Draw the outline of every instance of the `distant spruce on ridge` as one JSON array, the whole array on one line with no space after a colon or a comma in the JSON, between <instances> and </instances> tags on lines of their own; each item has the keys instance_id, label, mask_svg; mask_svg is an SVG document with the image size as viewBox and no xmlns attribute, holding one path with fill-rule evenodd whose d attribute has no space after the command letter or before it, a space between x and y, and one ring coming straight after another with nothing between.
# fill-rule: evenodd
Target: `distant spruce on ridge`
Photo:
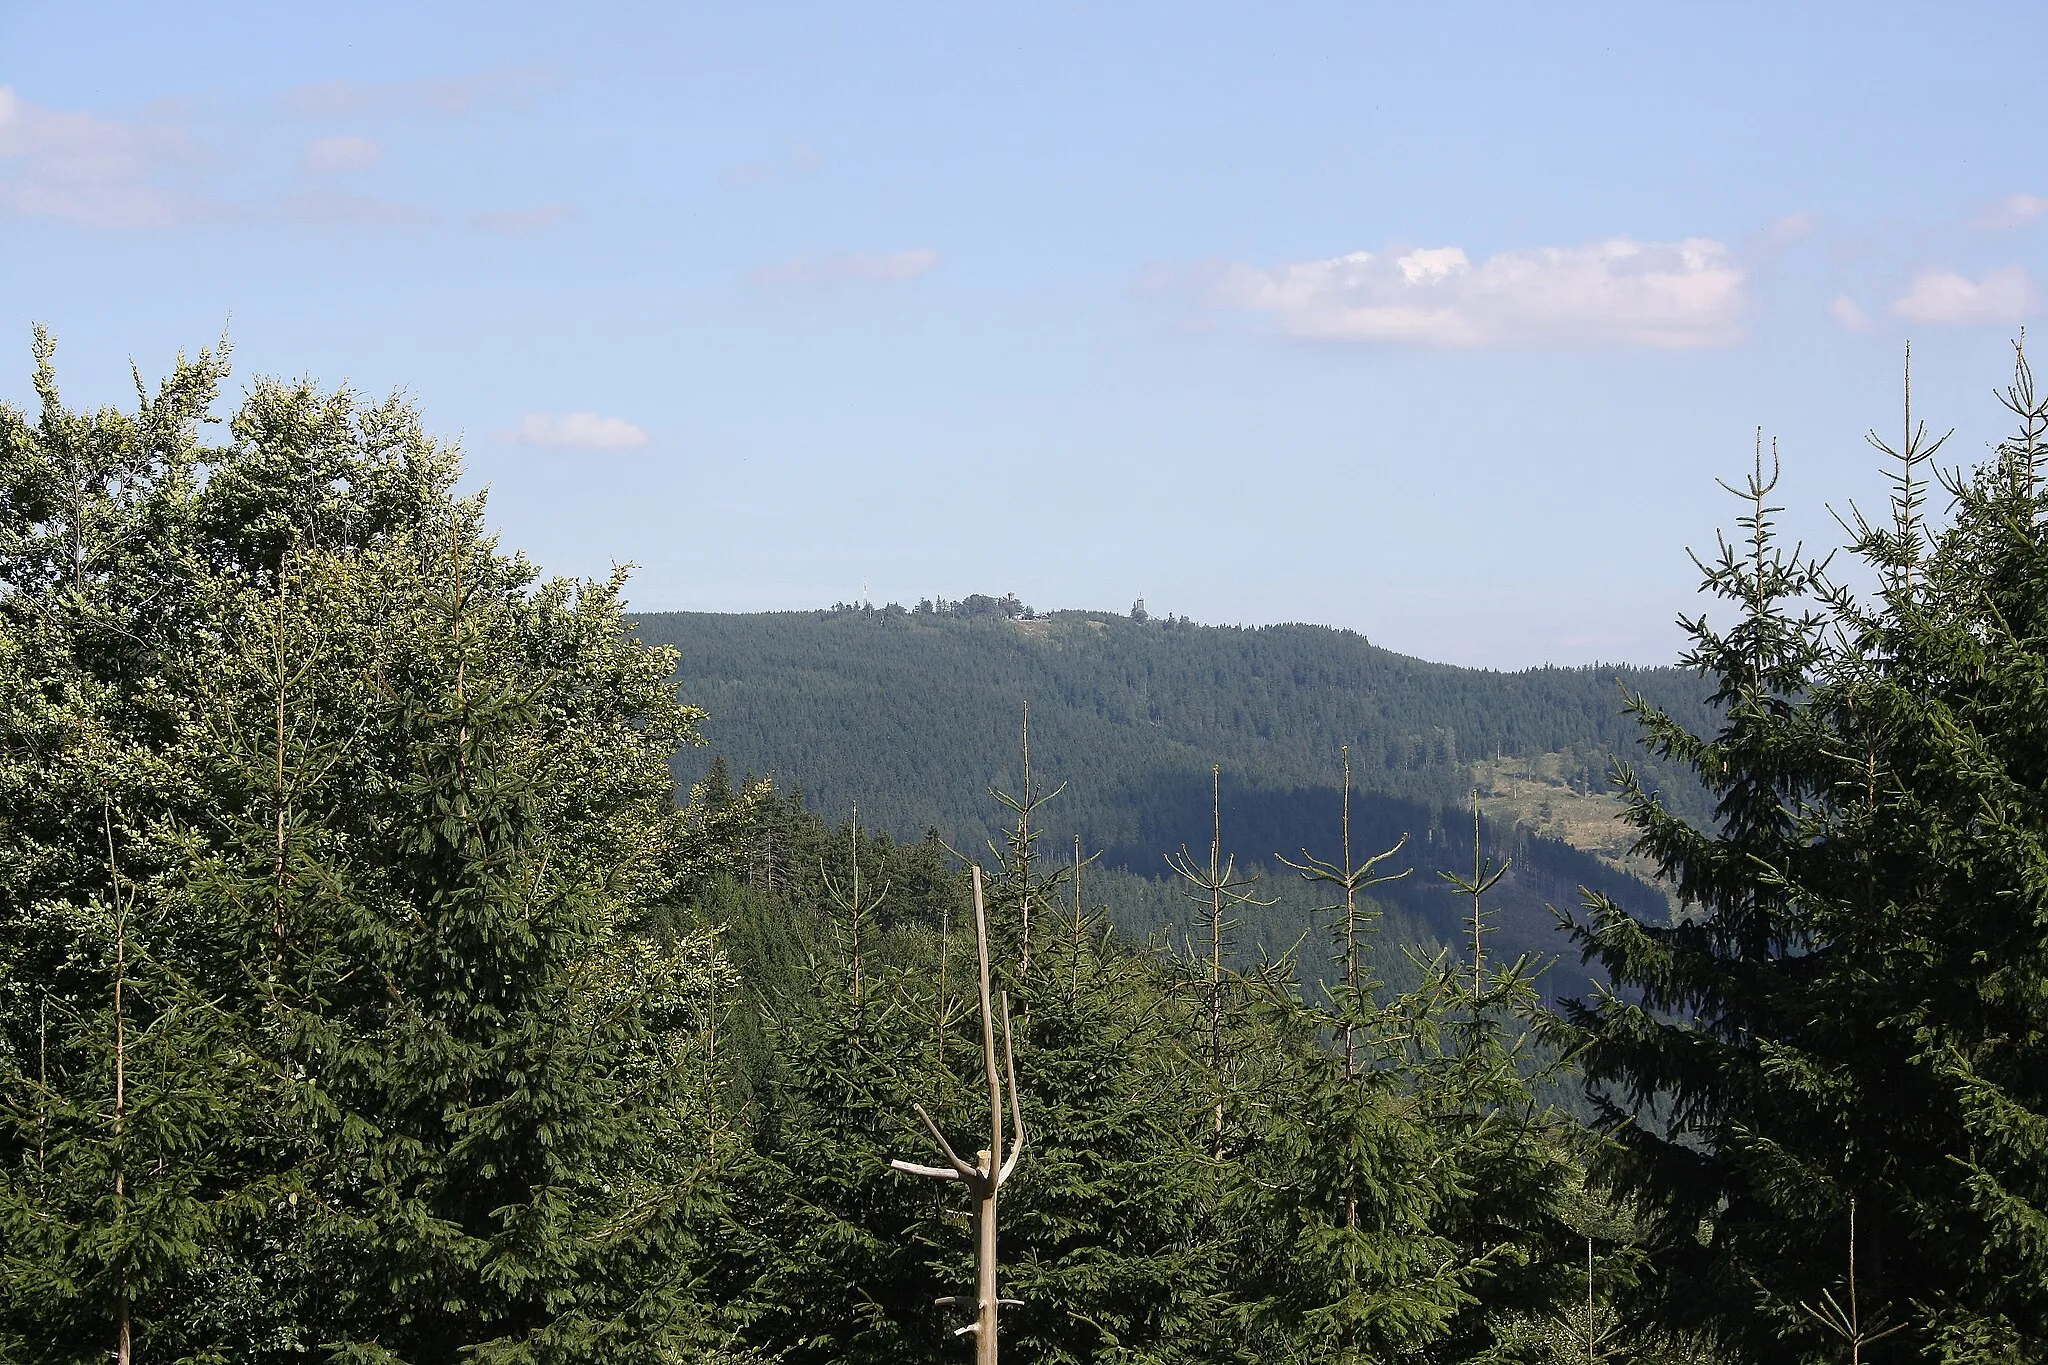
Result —
<instances>
[{"instance_id":1,"label":"distant spruce on ridge","mask_svg":"<svg viewBox=\"0 0 2048 1365\"><path fill-rule=\"evenodd\" d=\"M1581 774L1580 787L1598 790L1613 757L1628 760L1682 812L1705 814L1691 775L1650 762L1622 702L1624 685L1699 729L1713 724L1700 679L1683 669L1596 665L1501 672L1431 663L1378 648L1353 631L1311 625L1205 626L1179 619L1078 611L1032 614L1013 598L976 597L910 609L861 605L806 612L636 614L641 639L679 649L682 695L707 710L706 747L678 756L679 777L694 782L722 755L735 775L771 775L829 819L859 806L863 824L914 839L933 827L956 849L978 852L1004 821L988 789L1020 790L1022 710L1029 702L1033 787L1066 789L1043 809L1048 857L1065 858L1074 832L1110 866L1158 878L1166 851L1209 844L1211 765L1222 768L1224 846L1243 860L1335 850L1342 746L1351 746L1355 846L1373 852L1406 832L1417 873L1385 894L1453 941L1457 911L1433 872L1472 863L1468 799L1478 762L1543 758ZM1487 855L1516 858L1517 871L1501 889L1503 948L1556 949L1546 905L1575 903L1582 883L1663 911L1663 894L1625 868L1500 817L1484 822Z\"/></svg>"}]
</instances>

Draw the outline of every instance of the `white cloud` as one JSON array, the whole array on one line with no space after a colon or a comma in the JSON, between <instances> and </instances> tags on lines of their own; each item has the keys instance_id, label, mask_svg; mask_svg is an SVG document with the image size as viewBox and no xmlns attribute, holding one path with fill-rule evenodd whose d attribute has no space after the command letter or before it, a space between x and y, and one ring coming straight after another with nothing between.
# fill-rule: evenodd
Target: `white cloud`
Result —
<instances>
[{"instance_id":1,"label":"white cloud","mask_svg":"<svg viewBox=\"0 0 2048 1365\"><path fill-rule=\"evenodd\" d=\"M1830 303L1828 311L1837 323L1850 330L1867 330L1873 326L1872 321L1852 296L1841 293Z\"/></svg>"},{"instance_id":2,"label":"white cloud","mask_svg":"<svg viewBox=\"0 0 2048 1365\"><path fill-rule=\"evenodd\" d=\"M166 227L205 212L204 205L160 183L167 174L200 158L184 129L170 124L128 124L81 112L59 112L25 102L11 87L0 86L0 210L26 216L49 216L97 227Z\"/></svg>"},{"instance_id":3,"label":"white cloud","mask_svg":"<svg viewBox=\"0 0 2048 1365\"><path fill-rule=\"evenodd\" d=\"M367 168L381 159L381 149L377 143L364 136L347 134L316 139L306 148L303 160L307 168L317 171L330 172L351 171Z\"/></svg>"},{"instance_id":4,"label":"white cloud","mask_svg":"<svg viewBox=\"0 0 2048 1365\"><path fill-rule=\"evenodd\" d=\"M548 205L528 210L502 210L479 213L470 218L471 225L486 231L507 235L541 231L572 216L572 211L564 205Z\"/></svg>"},{"instance_id":5,"label":"white cloud","mask_svg":"<svg viewBox=\"0 0 2048 1365\"><path fill-rule=\"evenodd\" d=\"M1264 269L1241 264L1222 264L1203 273L1202 292L1210 305L1271 316L1288 335L1319 340L1468 346L1540 340L1609 341L1675 347L1730 344L1741 339L1746 274L1727 246L1704 237L1659 244L1615 238L1576 247L1547 247L1503 251L1474 264L1460 247L1364 252Z\"/></svg>"},{"instance_id":6,"label":"white cloud","mask_svg":"<svg viewBox=\"0 0 2048 1365\"><path fill-rule=\"evenodd\" d=\"M551 450L620 451L643 447L649 439L643 430L622 418L602 416L592 412L572 412L563 414L534 413L524 416L511 438L519 443Z\"/></svg>"},{"instance_id":7,"label":"white cloud","mask_svg":"<svg viewBox=\"0 0 2048 1365\"><path fill-rule=\"evenodd\" d=\"M1988 230L2012 229L2030 224L2048 216L2048 195L2014 193L1986 206L1973 221L1974 226Z\"/></svg>"},{"instance_id":8,"label":"white cloud","mask_svg":"<svg viewBox=\"0 0 2048 1365\"><path fill-rule=\"evenodd\" d=\"M1989 270L1977 281L1952 271L1937 269L1924 271L1913 280L1905 293L1891 305L1894 313L1910 321L1934 324L2011 324L2023 322L2037 300L2033 276L2022 266L2010 266Z\"/></svg>"},{"instance_id":9,"label":"white cloud","mask_svg":"<svg viewBox=\"0 0 2048 1365\"><path fill-rule=\"evenodd\" d=\"M941 259L939 253L930 247L885 254L845 254L822 257L802 257L780 265L759 267L749 273L749 279L757 285L800 285L830 287L851 282L901 282L918 278L933 269Z\"/></svg>"}]
</instances>

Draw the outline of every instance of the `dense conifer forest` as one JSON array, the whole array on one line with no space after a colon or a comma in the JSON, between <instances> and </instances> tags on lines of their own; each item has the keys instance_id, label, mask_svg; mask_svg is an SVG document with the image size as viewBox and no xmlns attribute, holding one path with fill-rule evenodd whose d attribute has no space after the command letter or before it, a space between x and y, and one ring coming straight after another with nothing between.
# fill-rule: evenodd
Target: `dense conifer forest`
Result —
<instances>
[{"instance_id":1,"label":"dense conifer forest","mask_svg":"<svg viewBox=\"0 0 2048 1365\"><path fill-rule=\"evenodd\" d=\"M1233 631L982 601L743 618L633 617L624 580L555 580L497 543L456 459L405 402L258 378L232 400L224 350L199 351L124 410L66 407L49 337L35 335L35 411L0 407L0 1356L23 1362L1186 1362L2026 1362L2048 1347L2048 409L2021 357L2005 397L2017 430L1980 468L1937 471L1923 437L1890 454L1896 498L1844 547L1876 585L1859 595L1775 536L1774 466L1758 452L1680 669L1483 674L1400 659L1334 630ZM1558 757L1573 784L1613 778L1636 844L1626 867L1462 805L1483 756ZM1306 938L1247 943L1282 883ZM1115 902L1174 888L1173 916Z\"/></svg>"},{"instance_id":2,"label":"dense conifer forest","mask_svg":"<svg viewBox=\"0 0 2048 1365\"><path fill-rule=\"evenodd\" d=\"M1247 951L1281 952L1310 928L1317 896L1273 860L1337 838L1339 749L1350 745L1357 837L1381 847L1407 834L1424 865L1452 866L1469 846L1474 757L1555 758L1564 793L1604 793L1616 762L1633 764L1669 806L1701 819L1711 814L1691 773L1644 750L1624 699L1636 694L1699 729L1711 716L1698 675L1674 668L1545 668L1505 673L1432 664L1375 647L1353 632L1310 626L1210 627L1170 617L1082 612L1035 613L1012 595L896 606L845 605L806 614L645 613L634 618L641 639L678 649L682 690L706 709L705 746L678 757L681 779L698 782L718 763L727 774L765 775L835 822L858 806L870 825L912 840L931 830L957 850L983 849L1004 814L986 791L1019 783L1023 710L1028 706L1035 770L1044 788L1061 790L1040 815L1047 838L1064 846L1077 835L1115 889L1113 919L1128 935L1185 934L1190 913L1163 855L1209 838L1212 768L1220 767L1225 850L1267 879L1262 901L1241 911ZM1579 886L1595 887L1656 916L1666 903L1644 867L1616 868L1548 832L1488 813L1481 833L1489 854L1513 866L1495 892L1496 922L1511 948L1556 955L1553 905L1575 903ZM1434 877L1393 882L1376 893L1405 943L1446 942L1457 934L1457 906ZM1567 963L1555 980L1586 981Z\"/></svg>"},{"instance_id":3,"label":"dense conifer forest","mask_svg":"<svg viewBox=\"0 0 2048 1365\"><path fill-rule=\"evenodd\" d=\"M1349 745L1358 790L1441 807L1464 803L1475 758L1568 753L1573 786L1605 791L1611 760L1625 757L1688 815L1706 813L1690 774L1645 752L1623 701L1625 688L1697 729L1711 723L1702 681L1688 670L1588 666L1503 673L1428 663L1378 648L1353 632L1300 624L1244 629L1076 610L1022 617L925 601L915 609L842 605L826 611L753 614L649 613L635 617L643 639L680 650L684 690L708 711L705 753L722 756L737 770L776 774L801 786L821 810L842 811L858 800L891 829L993 833L982 791L1017 779L1019 709L1029 702L1042 777L1070 788L1062 820L1104 846L1175 844L1206 826L1209 768L1219 764L1240 788L1233 811L1266 794L1335 792L1337 748ZM685 778L701 777L706 759L685 757Z\"/></svg>"}]
</instances>

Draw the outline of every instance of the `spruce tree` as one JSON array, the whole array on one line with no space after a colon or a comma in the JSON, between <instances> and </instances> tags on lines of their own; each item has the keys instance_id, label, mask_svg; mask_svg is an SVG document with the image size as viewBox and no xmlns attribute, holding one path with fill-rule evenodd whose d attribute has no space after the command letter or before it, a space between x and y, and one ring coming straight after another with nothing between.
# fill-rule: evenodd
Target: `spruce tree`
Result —
<instances>
[{"instance_id":1,"label":"spruce tree","mask_svg":"<svg viewBox=\"0 0 2048 1365\"><path fill-rule=\"evenodd\" d=\"M1588 1146L1566 1115L1543 1098L1565 1071L1558 1058L1541 1046L1535 1026L1540 1009L1536 980L1548 965L1525 957L1488 963L1486 940L1490 913L1484 897L1512 869L1509 861L1493 867L1484 855L1484 832L1476 789L1472 797L1472 872L1438 874L1455 895L1468 899L1472 952L1469 966L1446 951L1428 964L1419 987L1401 1000L1417 1099L1457 1173L1456 1186L1436 1224L1455 1244L1472 1302L1455 1316L1431 1357L1456 1361L1509 1358L1514 1324L1556 1313L1576 1288L1574 1257L1580 1238L1567 1216L1578 1163Z\"/></svg>"},{"instance_id":2,"label":"spruce tree","mask_svg":"<svg viewBox=\"0 0 2048 1365\"><path fill-rule=\"evenodd\" d=\"M1047 921L1029 1021L1018 1037L1018 1068L1033 1151L1016 1179L1004 1216L1005 1287L1022 1302L1006 1318L1005 1335L1020 1359L1067 1363L1107 1360L1196 1361L1232 1358L1239 1343L1230 1312L1235 1277L1225 1175L1208 1153L1209 1085L1189 1046L1205 1022L1192 1016L1169 968L1120 944L1098 913L1084 913L1079 922Z\"/></svg>"},{"instance_id":3,"label":"spruce tree","mask_svg":"<svg viewBox=\"0 0 2048 1365\"><path fill-rule=\"evenodd\" d=\"M1691 826L1634 782L1626 786L1641 845L1678 890L1683 912L1674 923L1645 922L1598 898L1576 936L1616 989L1565 1011L1571 1036L1624 1144L1609 1176L1641 1197L1652 1220L1644 1312L1713 1330L1744 1355L1833 1351L1840 1342L1814 1306L1846 1300L1844 1245L1854 1211L1859 1315L1905 1327L1861 1352L1865 1360L2019 1360L2048 1350L2046 1132L2044 930L2041 708L2048 550L2040 464L2048 414L2021 356L2007 400L2022 428L1984 467L1947 477L1953 514L1943 527L1927 522L1925 461L1935 446L1909 416L1901 443L1880 442L1895 462L1891 517L1849 517L1851 554L1870 569L1876 589L1858 597L1776 541L1762 456L1746 489L1745 544L1707 564L1707 586L1738 609L1725 632L1693 620L1690 662L1715 682L1724 717L1716 734L1695 735L1645 707L1652 745L1691 767L1716 801L1716 824Z\"/></svg>"},{"instance_id":4,"label":"spruce tree","mask_svg":"<svg viewBox=\"0 0 2048 1365\"><path fill-rule=\"evenodd\" d=\"M575 715L595 677L529 670L535 628L555 624L536 612L461 511L442 534L365 564L383 610L368 745L402 764L360 790L312 793L335 848L309 873L326 894L289 939L298 986L287 998L295 1059L304 1068L309 1119L318 1124L321 1217L310 1230L321 1260L323 1303L308 1305L327 1341L410 1360L662 1357L688 1318L665 1260L688 1260L689 1131L677 1129L691 1074L659 1026L660 979L616 935L638 910L651 868L622 845L658 835L665 814L620 804L621 774L579 791L555 785L605 729L601 713L561 728L548 713Z\"/></svg>"},{"instance_id":5,"label":"spruce tree","mask_svg":"<svg viewBox=\"0 0 2048 1365\"><path fill-rule=\"evenodd\" d=\"M1411 1024L1371 972L1364 948L1378 929L1379 908L1363 893L1409 872L1380 870L1407 841L1358 861L1352 846L1349 750L1345 752L1340 859L1326 860L1304 850L1302 863L1288 863L1306 879L1342 894L1329 929L1341 984L1323 986L1320 997L1305 995L1291 977L1264 980L1262 1020L1271 1032L1280 1066L1268 1071L1266 1103L1232 1182L1245 1276L1237 1312L1269 1358L1359 1362L1419 1352L1441 1338L1457 1309L1471 1301L1455 1245L1436 1227L1457 1187L1438 1135L1423 1118L1411 1090Z\"/></svg>"}]
</instances>

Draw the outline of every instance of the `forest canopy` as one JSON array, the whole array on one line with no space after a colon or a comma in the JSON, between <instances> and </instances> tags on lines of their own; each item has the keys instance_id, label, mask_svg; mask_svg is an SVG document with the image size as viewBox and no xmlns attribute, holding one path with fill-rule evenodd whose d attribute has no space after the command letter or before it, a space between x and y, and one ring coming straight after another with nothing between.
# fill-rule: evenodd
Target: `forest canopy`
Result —
<instances>
[{"instance_id":1,"label":"forest canopy","mask_svg":"<svg viewBox=\"0 0 2048 1365\"><path fill-rule=\"evenodd\" d=\"M1861 594L1775 537L1775 468L1759 454L1678 673L1577 674L1465 677L1312 628L1210 635L1182 621L1040 614L1002 597L772 621L744 639L712 617L632 622L623 579L553 580L494 540L482 498L457 494L458 458L405 402L258 378L231 404L225 346L183 358L128 409L66 407L49 337L35 334L35 411L0 411L0 1361L922 1362L1133 1362L2026 1361L2048 1354L2048 470L2048 411L2021 356L2004 398L2017 430L1980 468L1937 470L1924 435L1889 453L1896 497L1844 546L1877 585ZM1518 868L1568 865L1461 806L1448 746L1620 743L1633 726L1648 748L1613 771L1645 874L1558 884L1547 952L1495 924ZM677 763L745 704L802 735L824 727L798 700L829 632L883 632L866 686L943 739L834 757L847 815L729 762ZM1089 853L1156 835L1168 803L1182 932L1171 942L1128 932ZM981 755L989 794L946 795L922 830L877 818L945 747ZM1315 907L1311 938L1264 953L1239 940L1283 876ZM1444 908L1431 946L1396 955L1374 943L1417 896ZM781 692L710 686L705 662L746 649ZM1207 782L1133 814L1162 749ZM1018 652L996 686L964 682L968 647ZM1029 753L988 750L1028 699L1041 719ZM1279 861L1255 878L1232 855L1239 818ZM1430 695L1461 718L1410 760ZM1282 802L1225 804L1224 763ZM1558 1000L1546 964L1563 951L1591 975ZM967 1158L1009 1134L1012 1173Z\"/></svg>"}]
</instances>

